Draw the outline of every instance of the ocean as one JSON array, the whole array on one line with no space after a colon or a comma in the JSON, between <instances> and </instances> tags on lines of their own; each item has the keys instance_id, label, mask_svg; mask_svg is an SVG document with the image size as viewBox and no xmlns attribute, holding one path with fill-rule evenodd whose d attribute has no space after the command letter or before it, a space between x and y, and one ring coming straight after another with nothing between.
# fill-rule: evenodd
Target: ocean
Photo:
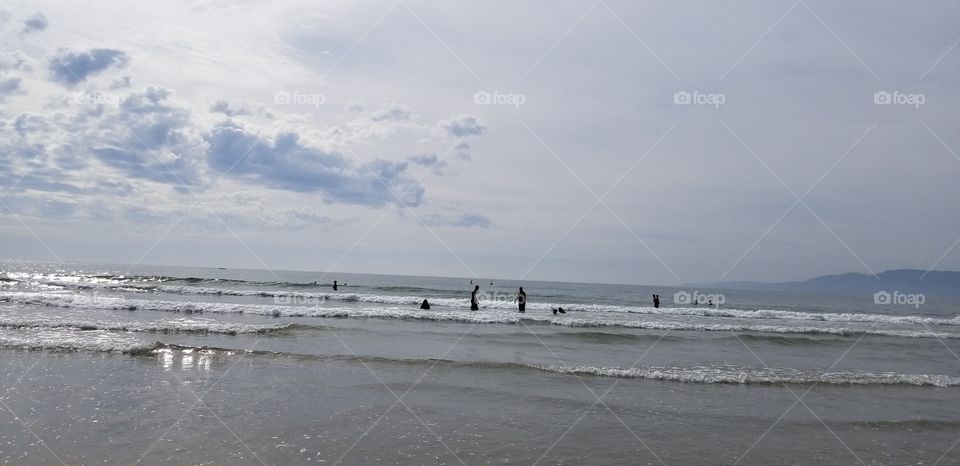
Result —
<instances>
[{"instance_id":1,"label":"ocean","mask_svg":"<svg viewBox=\"0 0 960 466\"><path fill-rule=\"evenodd\" d=\"M960 308L956 298L925 297L877 304L874 295L859 296L503 280L309 272L149 266L4 262L0 274L0 461L9 464L930 464L960 463ZM529 297L522 315L513 301L521 285ZM480 310L470 311L470 290L479 284ZM661 308L653 308L652 294L661 295ZM426 298L432 309L418 308Z\"/></svg>"}]
</instances>

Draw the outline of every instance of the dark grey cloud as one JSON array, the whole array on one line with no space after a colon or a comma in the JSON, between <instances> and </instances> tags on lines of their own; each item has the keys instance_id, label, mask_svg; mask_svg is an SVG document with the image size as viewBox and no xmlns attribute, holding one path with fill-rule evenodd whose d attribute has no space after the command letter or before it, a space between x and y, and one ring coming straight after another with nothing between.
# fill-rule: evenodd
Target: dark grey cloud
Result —
<instances>
[{"instance_id":1,"label":"dark grey cloud","mask_svg":"<svg viewBox=\"0 0 960 466\"><path fill-rule=\"evenodd\" d=\"M38 12L24 20L24 32L41 31L47 28L49 24L47 19L43 13Z\"/></svg>"},{"instance_id":2,"label":"dark grey cloud","mask_svg":"<svg viewBox=\"0 0 960 466\"><path fill-rule=\"evenodd\" d=\"M53 80L69 86L77 84L83 81L89 76L99 73L113 66L123 66L128 60L127 54L123 51L112 49L93 49L86 51L76 52L63 49L59 49L49 61L48 69Z\"/></svg>"},{"instance_id":3,"label":"dark grey cloud","mask_svg":"<svg viewBox=\"0 0 960 466\"><path fill-rule=\"evenodd\" d=\"M321 193L328 202L377 206L399 201L407 205L415 206L420 204L425 190L419 184L406 178L407 163L377 160L360 165L354 164L337 151L308 146L302 142L297 133L281 133L271 140L249 131L236 122L225 122L214 127L207 137L209 145L208 163L210 168L233 178L256 183L275 189L309 193Z\"/></svg>"}]
</instances>

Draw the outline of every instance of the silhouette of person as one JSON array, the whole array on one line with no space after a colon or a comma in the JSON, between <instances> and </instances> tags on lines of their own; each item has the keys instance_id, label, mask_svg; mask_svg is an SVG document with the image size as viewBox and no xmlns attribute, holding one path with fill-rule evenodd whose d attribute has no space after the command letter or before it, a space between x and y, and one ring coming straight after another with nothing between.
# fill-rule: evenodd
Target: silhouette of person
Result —
<instances>
[{"instance_id":1,"label":"silhouette of person","mask_svg":"<svg viewBox=\"0 0 960 466\"><path fill-rule=\"evenodd\" d=\"M338 290L338 284L337 280L334 280L333 285L333 290L336 291Z\"/></svg>"},{"instance_id":2,"label":"silhouette of person","mask_svg":"<svg viewBox=\"0 0 960 466\"><path fill-rule=\"evenodd\" d=\"M558 312L562 314L564 314L567 312L561 307L557 307L559 308L553 309L553 313L555 316Z\"/></svg>"},{"instance_id":3,"label":"silhouette of person","mask_svg":"<svg viewBox=\"0 0 960 466\"><path fill-rule=\"evenodd\" d=\"M709 299L708 301L708 305L712 306L713 304L712 299Z\"/></svg>"},{"instance_id":4,"label":"silhouette of person","mask_svg":"<svg viewBox=\"0 0 960 466\"><path fill-rule=\"evenodd\" d=\"M518 294L514 301L518 303L519 312L524 313L527 299L526 294L522 287L520 287Z\"/></svg>"},{"instance_id":5,"label":"silhouette of person","mask_svg":"<svg viewBox=\"0 0 960 466\"><path fill-rule=\"evenodd\" d=\"M476 285L472 293L471 294L471 310L474 311L479 310L478 296L477 295L479 291L479 285Z\"/></svg>"},{"instance_id":6,"label":"silhouette of person","mask_svg":"<svg viewBox=\"0 0 960 466\"><path fill-rule=\"evenodd\" d=\"M490 286L493 286L494 284L494 282L492 281L490 281Z\"/></svg>"},{"instance_id":7,"label":"silhouette of person","mask_svg":"<svg viewBox=\"0 0 960 466\"><path fill-rule=\"evenodd\" d=\"M653 294L653 300L654 306L655 308L659 308L660 304L660 299L658 294Z\"/></svg>"},{"instance_id":8,"label":"silhouette of person","mask_svg":"<svg viewBox=\"0 0 960 466\"><path fill-rule=\"evenodd\" d=\"M420 309L428 310L431 308L429 303L427 299L424 299L420 306Z\"/></svg>"}]
</instances>

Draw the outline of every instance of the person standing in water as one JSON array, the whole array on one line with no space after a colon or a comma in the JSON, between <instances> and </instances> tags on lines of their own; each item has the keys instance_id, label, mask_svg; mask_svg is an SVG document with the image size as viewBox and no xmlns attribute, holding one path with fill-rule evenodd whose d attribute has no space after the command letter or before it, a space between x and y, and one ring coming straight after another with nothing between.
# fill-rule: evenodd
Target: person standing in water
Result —
<instances>
[{"instance_id":1,"label":"person standing in water","mask_svg":"<svg viewBox=\"0 0 960 466\"><path fill-rule=\"evenodd\" d=\"M653 294L653 301L655 309L660 307L660 299L658 294Z\"/></svg>"},{"instance_id":2,"label":"person standing in water","mask_svg":"<svg viewBox=\"0 0 960 466\"><path fill-rule=\"evenodd\" d=\"M471 295L471 311L475 311L479 310L478 295L477 297L479 290L479 285L476 285Z\"/></svg>"},{"instance_id":3,"label":"person standing in water","mask_svg":"<svg viewBox=\"0 0 960 466\"><path fill-rule=\"evenodd\" d=\"M526 294L522 287L520 286L518 294L514 301L518 303L519 312L524 314L527 298Z\"/></svg>"},{"instance_id":4,"label":"person standing in water","mask_svg":"<svg viewBox=\"0 0 960 466\"><path fill-rule=\"evenodd\" d=\"M338 291L338 284L337 280L334 280L333 285L333 287L332 287L334 291Z\"/></svg>"}]
</instances>

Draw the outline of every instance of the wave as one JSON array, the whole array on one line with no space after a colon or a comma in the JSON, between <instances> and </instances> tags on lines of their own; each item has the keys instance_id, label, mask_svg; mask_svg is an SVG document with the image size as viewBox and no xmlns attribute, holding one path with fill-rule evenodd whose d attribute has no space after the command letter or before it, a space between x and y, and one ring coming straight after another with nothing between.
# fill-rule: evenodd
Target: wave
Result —
<instances>
[{"instance_id":1,"label":"wave","mask_svg":"<svg viewBox=\"0 0 960 466\"><path fill-rule=\"evenodd\" d=\"M461 361L445 359L411 359L346 355L316 355L282 352L238 350L206 346L200 347L160 344L150 352L155 354L179 351L190 354L200 351L213 355L221 354L232 355L240 351L250 355L265 357L286 357L309 361L359 362L367 364L418 365L485 369L536 370L565 375L644 379L685 383L708 384L773 385L791 384L802 385L818 384L833 385L907 385L945 387L960 386L960 377L934 374L905 374L892 372L836 371L823 372L814 369L764 368L727 365L672 367L653 366L632 368L536 364L515 362Z\"/></svg>"},{"instance_id":2,"label":"wave","mask_svg":"<svg viewBox=\"0 0 960 466\"><path fill-rule=\"evenodd\" d=\"M233 335L242 334L262 334L276 332L290 328L293 324L283 324L261 325L223 322L206 319L173 319L150 322L112 322L46 318L4 317L0 319L0 328L15 329L71 329L87 331L97 330L133 332L178 333L209 333Z\"/></svg>"},{"instance_id":3,"label":"wave","mask_svg":"<svg viewBox=\"0 0 960 466\"><path fill-rule=\"evenodd\" d=\"M559 307L575 312L612 312L664 316L678 316L828 322L872 323L909 325L960 326L960 314L950 319L919 316L898 316L862 313L823 313L771 310L745 310L702 307L682 308L666 308L638 307L592 304L542 303L531 302L526 307L531 310L549 310ZM415 305L427 298L434 307L464 309L471 307L468 298L439 298L427 296L366 294L345 292L301 292L280 290L242 289L185 285L143 284L126 283L121 285L101 285L100 287L115 291L135 293L162 293L178 295L206 295L274 298L274 304L307 306L330 301L353 302L372 304L405 305ZM489 309L515 309L516 305L511 299L486 299L481 295L481 307ZM386 291L431 291L423 288L389 286L380 288ZM217 280L195 278L209 282ZM90 285L72 285L78 288Z\"/></svg>"},{"instance_id":4,"label":"wave","mask_svg":"<svg viewBox=\"0 0 960 466\"><path fill-rule=\"evenodd\" d=\"M839 385L910 385L943 387L960 386L960 377L925 374L905 374L889 372L876 373L871 372L840 371L823 373L809 370L754 368L741 368L732 366L720 367L697 367L693 368L661 367L628 368L580 366L537 365L532 367L554 373L624 378L634 378L705 384L816 384Z\"/></svg>"},{"instance_id":5,"label":"wave","mask_svg":"<svg viewBox=\"0 0 960 466\"><path fill-rule=\"evenodd\" d=\"M747 323L738 324L635 320L633 316L624 315L614 316L592 315L588 317L554 316L547 314L528 313L523 315L488 309L480 311L438 310L424 310L396 307L356 308L334 307L192 302L130 299L92 295L12 292L0 294L0 302L58 307L78 307L111 310L174 312L191 314L195 313L248 314L281 317L356 318L369 318L485 324L545 324L572 327L602 327L673 331L750 332L780 334L822 334L848 337L862 335L914 338L960 339L960 333L939 332L871 327L790 326Z\"/></svg>"},{"instance_id":6,"label":"wave","mask_svg":"<svg viewBox=\"0 0 960 466\"><path fill-rule=\"evenodd\" d=\"M470 306L468 298L435 297L436 294L449 294L451 290L443 290L404 286L382 286L373 288L384 292L419 293L418 295L372 294L345 292L317 292L284 290L279 288L323 287L328 285L308 283L248 281L242 280L198 277L99 275L33 275L25 273L7 273L5 280L16 280L45 278L47 285L84 289L103 288L121 292L140 293L158 292L181 295L245 296L272 298L278 305L309 305L327 301L357 302L375 304L406 305L418 304L424 299L429 299L434 306L464 309ZM768 309L754 310L724 309L709 307L690 307L662 308L575 303L544 303L530 302L526 308L533 310L548 310L559 307L575 312L616 312L655 315L696 316L702 317L843 322L885 323L911 325L949 325L960 326L960 314L950 319L921 316L901 316L861 313L829 313L786 311ZM512 295L493 300L481 294L481 306L491 309L513 309ZM242 285L243 289L222 287L225 285ZM258 286L272 289L253 288Z\"/></svg>"},{"instance_id":7,"label":"wave","mask_svg":"<svg viewBox=\"0 0 960 466\"><path fill-rule=\"evenodd\" d=\"M110 352L133 354L139 354L148 353L161 345L156 342L146 342L129 334L117 333L103 330L81 331L70 329L46 329L38 331L25 331L14 329L0 329L0 348L27 350L67 351Z\"/></svg>"},{"instance_id":8,"label":"wave","mask_svg":"<svg viewBox=\"0 0 960 466\"><path fill-rule=\"evenodd\" d=\"M528 304L527 308L533 310L549 310L559 307L575 312L614 312L653 315L696 316L702 317L839 322L883 323L913 325L947 325L960 326L960 315L949 319L920 316L900 316L860 313L818 313L794 311L725 309L704 307L684 308L663 308L584 304L554 303L533 303ZM470 303L468 298L432 298L428 296L390 295L365 294L344 292L297 292L280 290L238 289L213 287L162 285L138 285L129 284L121 286L108 286L104 288L126 292L160 292L170 294L185 295L245 296L273 298L277 305L308 305L331 301L355 302L375 304L414 305L427 298L433 306L463 309L469 308ZM481 307L492 309L513 309L517 306L510 299L481 299ZM418 288L400 287L381 287L385 290L398 291L426 291Z\"/></svg>"},{"instance_id":9,"label":"wave","mask_svg":"<svg viewBox=\"0 0 960 466\"><path fill-rule=\"evenodd\" d=\"M728 365L672 367L652 366L628 368L596 366L579 366L510 362L437 360L433 359L403 359L349 355L316 355L258 350L254 351L207 346L192 346L145 341L128 333L117 333L105 330L82 331L58 328L26 331L0 328L0 348L24 350L101 352L121 353L136 356L160 356L170 364L177 355L186 358L198 353L208 357L230 357L239 353L262 357L283 357L311 361L361 362L365 364L419 365L500 370L537 370L563 375L643 379L672 382L700 384L778 385L782 384L867 385L903 385L945 387L960 386L960 377L934 374L905 374L892 372L838 371L821 372L815 369L763 368Z\"/></svg>"}]
</instances>

